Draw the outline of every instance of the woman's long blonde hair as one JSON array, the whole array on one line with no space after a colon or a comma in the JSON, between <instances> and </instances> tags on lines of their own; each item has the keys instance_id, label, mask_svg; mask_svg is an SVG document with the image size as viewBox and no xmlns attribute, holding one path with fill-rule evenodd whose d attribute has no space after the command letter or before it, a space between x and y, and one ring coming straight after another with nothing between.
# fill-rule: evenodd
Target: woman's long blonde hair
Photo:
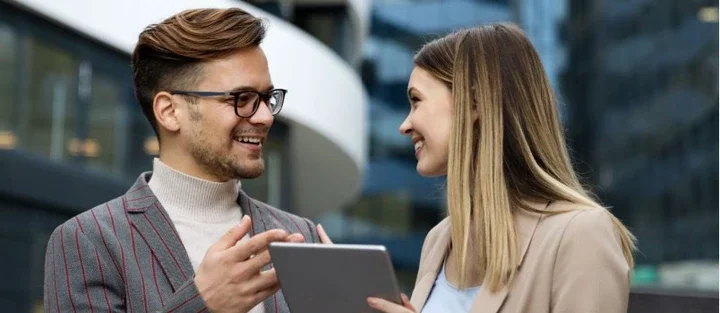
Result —
<instances>
[{"instance_id":1,"label":"woman's long blonde hair","mask_svg":"<svg viewBox=\"0 0 720 313\"><path fill-rule=\"evenodd\" d=\"M517 235L512 212L514 208L537 211L523 204L524 200L565 201L604 209L582 185L573 169L566 146L554 94L536 51L529 40L520 28L510 23L499 23L455 32L426 44L414 58L415 64L446 84L452 92L454 116L452 133L449 143L449 157L447 173L447 197L453 249L460 249L456 265L460 270L460 286L465 287L469 284L468 263L479 266L484 273L484 282L490 290L496 291L509 284L515 276L520 260ZM619 220L610 214L617 230L627 262L632 269L635 238ZM468 249L478 253L479 259L468 260Z\"/></svg>"}]
</instances>

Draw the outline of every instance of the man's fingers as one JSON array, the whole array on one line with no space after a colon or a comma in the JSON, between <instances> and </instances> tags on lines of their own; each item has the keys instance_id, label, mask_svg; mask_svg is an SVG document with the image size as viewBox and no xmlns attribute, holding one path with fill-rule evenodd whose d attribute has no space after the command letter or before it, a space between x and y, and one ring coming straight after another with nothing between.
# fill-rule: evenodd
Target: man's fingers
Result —
<instances>
[{"instance_id":1,"label":"man's fingers","mask_svg":"<svg viewBox=\"0 0 720 313\"><path fill-rule=\"evenodd\" d=\"M321 243L328 244L333 244L332 240L329 237L322 226L323 225L318 224L316 228L320 239L321 241Z\"/></svg>"},{"instance_id":2,"label":"man's fingers","mask_svg":"<svg viewBox=\"0 0 720 313\"><path fill-rule=\"evenodd\" d=\"M248 240L230 248L229 250L235 260L242 261L247 260L250 256L255 255L266 249L271 242L284 241L288 234L283 230L275 229L258 234L252 237Z\"/></svg>"},{"instance_id":3,"label":"man's fingers","mask_svg":"<svg viewBox=\"0 0 720 313\"><path fill-rule=\"evenodd\" d=\"M271 262L271 258L268 250L266 249L244 262L243 266L245 266L244 270L249 274L248 277L260 271L263 267Z\"/></svg>"},{"instance_id":4,"label":"man's fingers","mask_svg":"<svg viewBox=\"0 0 720 313\"><path fill-rule=\"evenodd\" d=\"M261 292L267 289L274 289L278 284L275 268L260 272L248 280L247 283L248 288L256 292Z\"/></svg>"},{"instance_id":5,"label":"man's fingers","mask_svg":"<svg viewBox=\"0 0 720 313\"><path fill-rule=\"evenodd\" d=\"M279 290L279 284L276 283L267 288L261 290L253 295L250 299L253 306L258 304L262 302L275 293Z\"/></svg>"},{"instance_id":6,"label":"man's fingers","mask_svg":"<svg viewBox=\"0 0 720 313\"><path fill-rule=\"evenodd\" d=\"M211 251L216 252L225 250L232 247L249 232L252 224L249 216L245 215L243 217L238 225L234 226L226 233L214 244L209 248L209 252Z\"/></svg>"},{"instance_id":7,"label":"man's fingers","mask_svg":"<svg viewBox=\"0 0 720 313\"><path fill-rule=\"evenodd\" d=\"M300 243L305 242L304 236L302 234L298 233L294 233L286 238L285 242Z\"/></svg>"}]
</instances>

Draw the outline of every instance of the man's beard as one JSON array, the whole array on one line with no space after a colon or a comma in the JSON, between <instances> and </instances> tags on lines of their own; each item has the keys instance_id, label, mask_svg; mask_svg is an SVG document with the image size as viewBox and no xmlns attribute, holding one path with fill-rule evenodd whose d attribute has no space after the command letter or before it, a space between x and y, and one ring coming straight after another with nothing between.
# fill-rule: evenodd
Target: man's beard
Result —
<instances>
[{"instance_id":1,"label":"man's beard","mask_svg":"<svg viewBox=\"0 0 720 313\"><path fill-rule=\"evenodd\" d=\"M221 152L220 151L214 152L210 144L205 140L197 140L191 147L190 151L192 157L196 160L197 164L203 168L209 173L221 178L228 179L251 179L259 177L264 171L264 163L261 153L258 160L239 160L234 157L227 151ZM232 141L230 144L235 145Z\"/></svg>"}]
</instances>

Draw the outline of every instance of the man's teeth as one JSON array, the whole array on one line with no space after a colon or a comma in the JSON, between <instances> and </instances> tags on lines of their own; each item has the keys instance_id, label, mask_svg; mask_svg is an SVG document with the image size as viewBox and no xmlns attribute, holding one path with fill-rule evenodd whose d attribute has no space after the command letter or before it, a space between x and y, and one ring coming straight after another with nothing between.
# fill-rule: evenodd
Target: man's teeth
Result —
<instances>
[{"instance_id":1,"label":"man's teeth","mask_svg":"<svg viewBox=\"0 0 720 313\"><path fill-rule=\"evenodd\" d=\"M424 143L423 141L420 141L416 142L414 146L415 150L416 151L423 147Z\"/></svg>"},{"instance_id":2,"label":"man's teeth","mask_svg":"<svg viewBox=\"0 0 720 313\"><path fill-rule=\"evenodd\" d=\"M258 144L261 142L260 138L254 137L237 137L234 139L241 142Z\"/></svg>"}]
</instances>

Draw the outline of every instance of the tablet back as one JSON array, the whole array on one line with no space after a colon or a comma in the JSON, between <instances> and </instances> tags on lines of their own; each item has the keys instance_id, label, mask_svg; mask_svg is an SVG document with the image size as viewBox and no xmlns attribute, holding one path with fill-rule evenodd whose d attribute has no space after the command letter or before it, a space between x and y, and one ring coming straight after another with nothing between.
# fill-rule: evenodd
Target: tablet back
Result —
<instances>
[{"instance_id":1,"label":"tablet back","mask_svg":"<svg viewBox=\"0 0 720 313\"><path fill-rule=\"evenodd\" d=\"M378 312L368 306L366 300L370 296L383 298L397 303L401 303L399 290L390 258L384 246L368 245L347 245L337 244L333 245L301 243L271 243L269 249L282 291L292 313L317 313L321 312L348 313Z\"/></svg>"}]
</instances>

